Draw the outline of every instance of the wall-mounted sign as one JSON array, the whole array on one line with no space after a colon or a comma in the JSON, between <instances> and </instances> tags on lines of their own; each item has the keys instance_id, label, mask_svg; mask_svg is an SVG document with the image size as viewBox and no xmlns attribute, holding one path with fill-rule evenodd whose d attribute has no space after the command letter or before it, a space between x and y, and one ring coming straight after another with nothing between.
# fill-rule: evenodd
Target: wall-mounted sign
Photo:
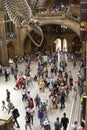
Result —
<instances>
[{"instance_id":1,"label":"wall-mounted sign","mask_svg":"<svg viewBox=\"0 0 87 130\"><path fill-rule=\"evenodd\" d=\"M87 0L80 0L80 33L81 41L87 41Z\"/></svg>"}]
</instances>

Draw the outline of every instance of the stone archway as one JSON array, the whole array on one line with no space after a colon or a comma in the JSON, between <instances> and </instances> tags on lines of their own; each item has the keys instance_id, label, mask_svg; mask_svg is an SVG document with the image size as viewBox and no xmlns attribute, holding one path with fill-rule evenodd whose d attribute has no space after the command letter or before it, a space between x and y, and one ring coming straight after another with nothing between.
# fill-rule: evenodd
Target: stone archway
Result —
<instances>
[{"instance_id":1,"label":"stone archway","mask_svg":"<svg viewBox=\"0 0 87 130\"><path fill-rule=\"evenodd\" d=\"M59 19L58 17L58 19L54 17L54 18L45 19L43 18L38 18L38 19L40 22L40 26L52 24L59 25L63 25L69 28L75 32L79 37L80 35L80 24L71 20L67 18L63 20L64 19Z\"/></svg>"},{"instance_id":2,"label":"stone archway","mask_svg":"<svg viewBox=\"0 0 87 130\"><path fill-rule=\"evenodd\" d=\"M80 37L80 24L66 18L67 19L63 20L58 18L58 19L54 17L53 19L51 18L47 19L43 17L44 18L38 18L40 17L36 18L39 20L41 28L42 27L44 26L42 25L48 25L53 24L58 25L62 25L66 26L72 30ZM23 53L31 53L32 51L32 47L31 46L33 46L31 41L29 37L28 39L30 41L26 41L29 42L30 45L29 51L27 47L25 47L26 39L27 35L26 31L23 29L22 28L20 32L21 38L21 45L24 51ZM48 50L52 50L52 46L49 45L48 48ZM31 27L30 30L31 33L33 31ZM69 41L69 39L67 39L67 44ZM27 45L26 46L28 46L28 42ZM51 42L52 44L52 39Z\"/></svg>"},{"instance_id":3,"label":"stone archway","mask_svg":"<svg viewBox=\"0 0 87 130\"><path fill-rule=\"evenodd\" d=\"M82 43L80 42L80 38L77 36L73 38L72 41L71 48L72 46L72 52L76 52L74 51L80 52L82 49Z\"/></svg>"},{"instance_id":4,"label":"stone archway","mask_svg":"<svg viewBox=\"0 0 87 130\"><path fill-rule=\"evenodd\" d=\"M59 51L63 51L64 47L63 49L63 41L65 38L68 42L68 39L61 35L62 36L55 35L52 39L52 40L53 45L52 46L54 51L61 50ZM57 46L57 44L60 40L61 44L60 42L61 46L62 47ZM56 49L56 47L57 47L57 48Z\"/></svg>"},{"instance_id":5,"label":"stone archway","mask_svg":"<svg viewBox=\"0 0 87 130\"><path fill-rule=\"evenodd\" d=\"M7 45L8 57L9 60L10 58L13 59L15 58L15 49L14 44L16 44L12 41L10 41Z\"/></svg>"}]
</instances>

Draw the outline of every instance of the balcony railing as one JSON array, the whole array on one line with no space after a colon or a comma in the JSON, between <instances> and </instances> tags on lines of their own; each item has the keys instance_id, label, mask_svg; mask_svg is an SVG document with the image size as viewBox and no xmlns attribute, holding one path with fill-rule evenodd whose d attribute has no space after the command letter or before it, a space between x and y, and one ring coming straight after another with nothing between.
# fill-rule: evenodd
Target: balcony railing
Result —
<instances>
[{"instance_id":1,"label":"balcony railing","mask_svg":"<svg viewBox=\"0 0 87 130\"><path fill-rule=\"evenodd\" d=\"M63 12L65 11L58 11L56 12L52 11L54 12L46 11L44 12L40 12L35 14L35 17L38 18L45 18L43 19L48 18L52 18L56 17L57 19L60 18L58 19L63 19L67 18L75 22L80 23L80 17L78 16L79 17L75 17L72 15L68 15L70 14Z\"/></svg>"},{"instance_id":2,"label":"balcony railing","mask_svg":"<svg viewBox=\"0 0 87 130\"><path fill-rule=\"evenodd\" d=\"M54 17L61 18L65 19L65 12L63 11L56 11L58 12L52 11L54 12L50 11L52 12L48 11L44 11L46 12L40 12L35 14L35 17L44 17L42 18L49 17Z\"/></svg>"},{"instance_id":3,"label":"balcony railing","mask_svg":"<svg viewBox=\"0 0 87 130\"><path fill-rule=\"evenodd\" d=\"M79 17L75 17L71 14L66 13L66 16L65 17L75 22L80 23L80 17L78 16Z\"/></svg>"},{"instance_id":4,"label":"balcony railing","mask_svg":"<svg viewBox=\"0 0 87 130\"><path fill-rule=\"evenodd\" d=\"M12 32L10 32L6 34L6 38L9 39L7 38L11 39L15 39L16 38L16 34Z\"/></svg>"},{"instance_id":5,"label":"balcony railing","mask_svg":"<svg viewBox=\"0 0 87 130\"><path fill-rule=\"evenodd\" d=\"M12 32L10 33L6 33L6 39L15 39L16 38L16 34ZM3 37L2 33L1 35L0 33L0 39L4 38Z\"/></svg>"}]
</instances>

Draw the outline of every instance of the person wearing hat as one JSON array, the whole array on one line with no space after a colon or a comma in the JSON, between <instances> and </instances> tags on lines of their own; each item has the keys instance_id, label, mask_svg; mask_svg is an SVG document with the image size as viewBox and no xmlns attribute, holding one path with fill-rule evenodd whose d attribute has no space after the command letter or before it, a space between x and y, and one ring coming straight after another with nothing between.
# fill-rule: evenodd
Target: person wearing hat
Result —
<instances>
[{"instance_id":1,"label":"person wearing hat","mask_svg":"<svg viewBox=\"0 0 87 130\"><path fill-rule=\"evenodd\" d=\"M45 120L43 123L44 130L51 130L51 127L48 120Z\"/></svg>"}]
</instances>

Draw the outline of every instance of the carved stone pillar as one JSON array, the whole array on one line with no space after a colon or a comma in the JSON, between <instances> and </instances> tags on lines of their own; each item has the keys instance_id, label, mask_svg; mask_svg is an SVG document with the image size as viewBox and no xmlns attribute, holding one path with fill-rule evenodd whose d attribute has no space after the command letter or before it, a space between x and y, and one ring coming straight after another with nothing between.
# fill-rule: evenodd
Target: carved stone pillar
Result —
<instances>
[{"instance_id":1,"label":"carved stone pillar","mask_svg":"<svg viewBox=\"0 0 87 130\"><path fill-rule=\"evenodd\" d=\"M1 54L1 58L0 56L2 64L2 65L7 66L8 64L8 55L7 46L6 39L6 35L5 30L6 32L5 27L5 23L1 22L0 25L0 31L2 38L0 40ZM4 17L5 13L4 15L4 10L0 10L0 20L3 21L4 21Z\"/></svg>"},{"instance_id":2,"label":"carved stone pillar","mask_svg":"<svg viewBox=\"0 0 87 130\"><path fill-rule=\"evenodd\" d=\"M82 45L83 49L83 53L87 52L86 51L86 45L87 43L83 42Z\"/></svg>"},{"instance_id":3,"label":"carved stone pillar","mask_svg":"<svg viewBox=\"0 0 87 130\"><path fill-rule=\"evenodd\" d=\"M23 47L21 41L20 28L16 27L15 26L15 30L17 37L16 49L15 52L16 50L16 55L23 56Z\"/></svg>"},{"instance_id":4,"label":"carved stone pillar","mask_svg":"<svg viewBox=\"0 0 87 130\"><path fill-rule=\"evenodd\" d=\"M6 34L4 33L2 33L3 37L2 35L2 46L1 51L2 49L2 54L1 58L2 62L3 65L8 66L9 62L8 64L8 54L7 47L6 38Z\"/></svg>"}]
</instances>

